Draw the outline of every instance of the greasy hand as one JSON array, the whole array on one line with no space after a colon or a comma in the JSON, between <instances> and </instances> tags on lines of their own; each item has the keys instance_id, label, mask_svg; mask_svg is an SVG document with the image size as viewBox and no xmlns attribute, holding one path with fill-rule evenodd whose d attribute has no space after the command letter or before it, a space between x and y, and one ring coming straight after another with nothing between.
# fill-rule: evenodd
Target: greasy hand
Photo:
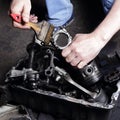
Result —
<instances>
[{"instance_id":1,"label":"greasy hand","mask_svg":"<svg viewBox=\"0 0 120 120\"><path fill-rule=\"evenodd\" d=\"M93 59L95 58L103 47L104 46L104 42L99 38L98 38L93 34L95 33L91 33L89 34L77 34L74 38L72 43L66 48L62 51L62 56L65 57L66 61L72 65L73 66L77 66L78 68L82 68Z\"/></svg>"},{"instance_id":2,"label":"greasy hand","mask_svg":"<svg viewBox=\"0 0 120 120\"><path fill-rule=\"evenodd\" d=\"M27 23L28 22L29 22L31 7L31 1L29 0L12 0L10 8L10 12L16 14L23 16L22 17L23 22ZM24 25L26 24L23 25L14 21L13 20L13 24L15 27L22 28L29 28L29 26Z\"/></svg>"}]
</instances>

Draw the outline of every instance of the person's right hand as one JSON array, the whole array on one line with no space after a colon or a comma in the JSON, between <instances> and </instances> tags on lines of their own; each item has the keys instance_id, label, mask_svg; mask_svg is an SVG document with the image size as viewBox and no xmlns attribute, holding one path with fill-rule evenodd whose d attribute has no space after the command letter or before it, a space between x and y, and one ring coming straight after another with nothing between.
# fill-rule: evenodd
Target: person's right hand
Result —
<instances>
[{"instance_id":1,"label":"person's right hand","mask_svg":"<svg viewBox=\"0 0 120 120\"><path fill-rule=\"evenodd\" d=\"M29 22L30 17L31 5L31 1L29 0L12 0L10 7L10 13L21 15L22 17L23 22L25 23ZM30 28L30 27L25 24L18 23L14 21L13 22L13 26L16 27L25 29Z\"/></svg>"}]
</instances>

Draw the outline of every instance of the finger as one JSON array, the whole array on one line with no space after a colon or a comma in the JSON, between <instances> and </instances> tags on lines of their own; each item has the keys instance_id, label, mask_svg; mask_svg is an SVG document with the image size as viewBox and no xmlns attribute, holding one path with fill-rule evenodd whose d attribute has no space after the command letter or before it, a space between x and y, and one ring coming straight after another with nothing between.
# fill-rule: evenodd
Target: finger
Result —
<instances>
[{"instance_id":1,"label":"finger","mask_svg":"<svg viewBox=\"0 0 120 120\"><path fill-rule=\"evenodd\" d=\"M36 19L31 19L30 22L37 23L39 21Z\"/></svg>"},{"instance_id":2,"label":"finger","mask_svg":"<svg viewBox=\"0 0 120 120\"><path fill-rule=\"evenodd\" d=\"M21 2L18 4L16 5L14 2L11 4L10 13L19 14L20 15L22 11L22 6L23 6Z\"/></svg>"},{"instance_id":3,"label":"finger","mask_svg":"<svg viewBox=\"0 0 120 120\"><path fill-rule=\"evenodd\" d=\"M70 64L73 66L77 66L81 61L82 60L78 57L76 57L76 58L72 60Z\"/></svg>"},{"instance_id":4,"label":"finger","mask_svg":"<svg viewBox=\"0 0 120 120\"><path fill-rule=\"evenodd\" d=\"M26 25L23 25L17 22L13 21L13 26L16 27L24 29L30 29L30 27Z\"/></svg>"},{"instance_id":5,"label":"finger","mask_svg":"<svg viewBox=\"0 0 120 120\"><path fill-rule=\"evenodd\" d=\"M76 66L80 69L83 68L86 64L87 66L88 61L80 61L80 63Z\"/></svg>"},{"instance_id":6,"label":"finger","mask_svg":"<svg viewBox=\"0 0 120 120\"><path fill-rule=\"evenodd\" d=\"M72 53L68 54L67 58L66 56L66 61L69 62L70 62L75 59L76 56L74 52L70 52Z\"/></svg>"},{"instance_id":7,"label":"finger","mask_svg":"<svg viewBox=\"0 0 120 120\"><path fill-rule=\"evenodd\" d=\"M31 9L31 5L25 5L23 9L22 16L24 22L29 22L30 13Z\"/></svg>"},{"instance_id":8,"label":"finger","mask_svg":"<svg viewBox=\"0 0 120 120\"><path fill-rule=\"evenodd\" d=\"M24 13L26 12L22 13L22 19L25 23L29 22L29 13Z\"/></svg>"},{"instance_id":9,"label":"finger","mask_svg":"<svg viewBox=\"0 0 120 120\"><path fill-rule=\"evenodd\" d=\"M30 20L28 21L35 23L39 22L38 21L38 17L34 15L35 16L31 15L30 16Z\"/></svg>"},{"instance_id":10,"label":"finger","mask_svg":"<svg viewBox=\"0 0 120 120\"><path fill-rule=\"evenodd\" d=\"M71 53L72 49L71 51L70 47L65 48L62 52L62 56L65 57L66 57Z\"/></svg>"}]
</instances>

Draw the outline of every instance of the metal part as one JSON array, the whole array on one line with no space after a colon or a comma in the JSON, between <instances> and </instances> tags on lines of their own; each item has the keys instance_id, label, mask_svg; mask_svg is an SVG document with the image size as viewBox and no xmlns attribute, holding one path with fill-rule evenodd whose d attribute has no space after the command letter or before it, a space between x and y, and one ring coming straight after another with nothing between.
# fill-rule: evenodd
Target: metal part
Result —
<instances>
[{"instance_id":1,"label":"metal part","mask_svg":"<svg viewBox=\"0 0 120 120\"><path fill-rule=\"evenodd\" d=\"M54 45L58 48L62 50L63 49L67 47L72 41L72 38L65 28L60 28L60 29L55 32L54 31L53 37L52 35Z\"/></svg>"},{"instance_id":2,"label":"metal part","mask_svg":"<svg viewBox=\"0 0 120 120\"><path fill-rule=\"evenodd\" d=\"M118 70L116 70L110 73L106 76L105 77L105 81L109 83L112 83L120 80L120 71Z\"/></svg>"},{"instance_id":3,"label":"metal part","mask_svg":"<svg viewBox=\"0 0 120 120\"><path fill-rule=\"evenodd\" d=\"M97 97L98 93L94 92L92 92L83 87L77 83L73 80L72 79L68 73L64 70L58 67L55 67L55 69L58 73L59 71L59 74L63 76L65 80L76 87L90 96L91 96L91 98L95 99Z\"/></svg>"},{"instance_id":4,"label":"metal part","mask_svg":"<svg viewBox=\"0 0 120 120\"><path fill-rule=\"evenodd\" d=\"M34 71L33 69L29 69L23 68L23 70L17 70L14 68L7 74L8 78L8 79L5 80L6 83L13 82L15 82L14 78L15 79L21 77L23 77L23 81L21 81L21 84L23 84L22 82L24 81L24 85L28 88L31 89L37 89L38 84L38 80L39 76L38 71Z\"/></svg>"},{"instance_id":5,"label":"metal part","mask_svg":"<svg viewBox=\"0 0 120 120\"><path fill-rule=\"evenodd\" d=\"M111 103L115 103L113 102L117 101L118 98L120 93L120 81L118 81L117 86L117 91L116 92L112 94L111 99Z\"/></svg>"},{"instance_id":6,"label":"metal part","mask_svg":"<svg viewBox=\"0 0 120 120\"><path fill-rule=\"evenodd\" d=\"M28 116L30 115L26 113L27 112L21 113L20 110L20 106L16 106L11 104L6 104L8 105L1 106L0 109L0 120L35 120L30 118L32 117Z\"/></svg>"},{"instance_id":7,"label":"metal part","mask_svg":"<svg viewBox=\"0 0 120 120\"><path fill-rule=\"evenodd\" d=\"M34 74L37 74L39 72L37 71L33 71L35 70L23 68L23 70L17 70L13 67L11 71L7 73L7 77L8 76L12 78L23 76L27 76L25 75L28 74L30 72ZM7 81L6 80L6 82L7 82Z\"/></svg>"},{"instance_id":8,"label":"metal part","mask_svg":"<svg viewBox=\"0 0 120 120\"><path fill-rule=\"evenodd\" d=\"M98 65L97 65L95 60L91 61L88 65L87 64L84 68L80 69L80 73L82 74L83 79L80 81L84 84L83 85L88 87L93 85L97 83L97 81L98 83L102 76L103 76L98 67Z\"/></svg>"},{"instance_id":9,"label":"metal part","mask_svg":"<svg viewBox=\"0 0 120 120\"><path fill-rule=\"evenodd\" d=\"M46 52L50 55L50 62L49 66L45 69L45 74L46 76L50 76L53 75L54 69L55 68L54 63L54 52L53 52L49 49L48 48Z\"/></svg>"},{"instance_id":10,"label":"metal part","mask_svg":"<svg viewBox=\"0 0 120 120\"><path fill-rule=\"evenodd\" d=\"M83 107L88 107L100 109L110 109L114 107L119 95L120 91L119 75L120 69L115 69L120 67L120 60L115 54L114 60L115 60L114 64L119 63L115 66L110 64L106 64L110 67L107 67L107 72L104 72L105 68L101 68L104 66L99 66L100 61L97 63L96 59L82 69L80 70L71 66L65 60L61 55L61 50L68 46L71 42L71 38L72 39L64 28L61 28L60 31L53 32L53 27L49 23L43 22L39 24L41 31L35 34L35 40L31 47L28 48L28 56L18 62L16 66L11 69L6 76L5 85L0 87L0 93L1 100L19 104L22 104L31 108L39 111L43 111L47 113L52 113L53 115L64 116L70 119L73 118L73 113L75 117L77 111ZM66 40L66 44L62 45L58 43L65 40ZM110 74L117 70L114 75ZM107 80L113 81L109 83ZM62 39L59 41L60 37ZM61 36L65 36L62 38Z\"/></svg>"},{"instance_id":11,"label":"metal part","mask_svg":"<svg viewBox=\"0 0 120 120\"><path fill-rule=\"evenodd\" d=\"M35 59L33 63L33 67L36 68L40 67L38 68L40 69L35 69L33 72L26 68L25 67L26 64L28 64L28 60L24 59L23 58L23 62L20 61L11 71L7 76L8 82L5 83L7 84L9 83L8 91L9 90L12 97L11 100L17 103L26 105L37 110L51 112L51 108L58 112L58 113L63 115L63 112L61 113L58 108L54 108L54 106L59 106L65 114L64 115L67 115L66 108L70 108L67 106L72 106L77 105L77 107L80 105L88 107L96 108L101 109L109 109L113 108L120 92L120 87L119 80L115 83L112 85L104 83L106 79L102 78L103 83L102 81L99 85L98 82L94 85L87 88L82 87L80 83L79 85L77 80L72 78L72 74L69 74L69 73L64 67L60 68L61 61L60 61L58 56L55 54L59 52L58 51L51 48L52 47L44 46L40 46L41 50L40 51L39 49L37 54L35 54ZM50 61L51 59L51 53L54 57L58 57L58 61L57 65L54 60L53 62L54 66L54 71L55 70L51 76L47 76L47 81L46 79L46 75L44 74L46 67L43 67L46 62L45 61L44 56L49 55L50 57L48 57L48 65L52 63ZM37 84L37 88L33 87L32 86L33 89L30 88L32 82L30 80L29 74L31 76L37 75L35 76L37 77L32 77ZM38 62L40 63L37 67L36 64ZM63 63L65 67L66 67L65 63ZM73 72L73 70L71 67L71 71ZM96 90L97 87L99 91ZM48 50L48 53L45 51ZM50 54L49 54L49 50L50 50ZM105 75L107 76L109 73ZM19 77L22 76L23 74L23 77ZM54 52L51 51L53 50ZM110 93L108 94L105 93Z\"/></svg>"}]
</instances>

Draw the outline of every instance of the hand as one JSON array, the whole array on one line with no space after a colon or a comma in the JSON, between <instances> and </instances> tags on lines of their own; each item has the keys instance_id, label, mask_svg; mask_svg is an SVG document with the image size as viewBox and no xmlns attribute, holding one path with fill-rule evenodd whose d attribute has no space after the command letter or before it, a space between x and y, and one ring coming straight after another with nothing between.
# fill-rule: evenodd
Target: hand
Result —
<instances>
[{"instance_id":1,"label":"hand","mask_svg":"<svg viewBox=\"0 0 120 120\"><path fill-rule=\"evenodd\" d=\"M12 0L10 8L10 12L12 13L21 15L22 17L23 22L27 23L28 22L29 22L30 17L31 5L31 1L29 0ZM22 28L29 28L29 26L28 26L24 24L24 25L20 23L18 23L14 21L13 20L13 24L15 27Z\"/></svg>"},{"instance_id":2,"label":"hand","mask_svg":"<svg viewBox=\"0 0 120 120\"><path fill-rule=\"evenodd\" d=\"M98 37L93 33L89 33L91 34L77 34L74 38L72 43L66 48L62 51L62 56L65 57L66 61L72 65L73 66L77 66L78 68L82 68L93 59L97 56L101 49L104 47L105 43Z\"/></svg>"}]
</instances>

